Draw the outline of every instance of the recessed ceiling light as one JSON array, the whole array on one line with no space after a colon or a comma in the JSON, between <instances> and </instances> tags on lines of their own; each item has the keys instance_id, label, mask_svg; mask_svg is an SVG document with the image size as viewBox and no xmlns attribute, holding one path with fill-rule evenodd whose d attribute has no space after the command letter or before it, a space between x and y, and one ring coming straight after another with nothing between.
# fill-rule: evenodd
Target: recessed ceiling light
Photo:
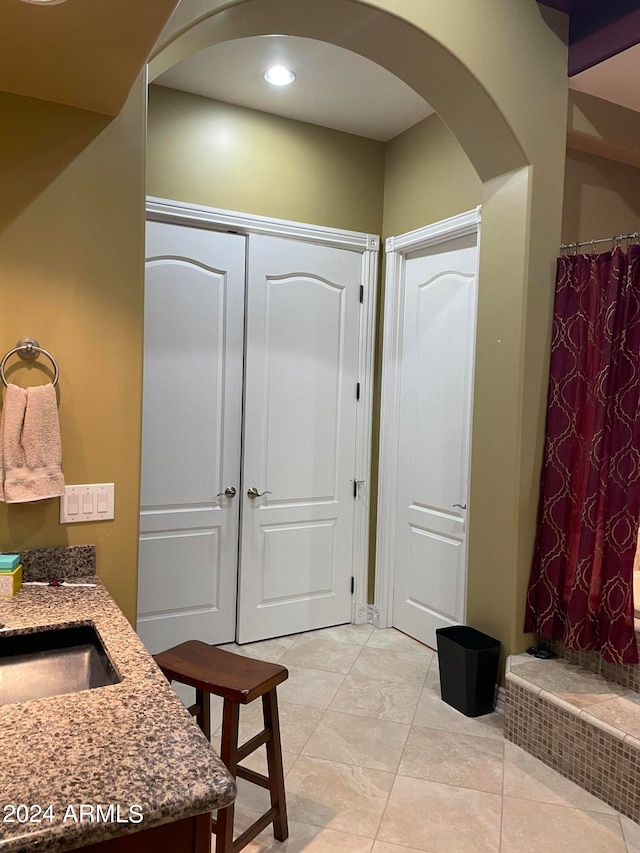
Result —
<instances>
[{"instance_id":1,"label":"recessed ceiling light","mask_svg":"<svg viewBox=\"0 0 640 853\"><path fill-rule=\"evenodd\" d=\"M297 76L290 70L281 65L271 67L264 75L264 79L272 85L281 86L285 86L293 83Z\"/></svg>"}]
</instances>

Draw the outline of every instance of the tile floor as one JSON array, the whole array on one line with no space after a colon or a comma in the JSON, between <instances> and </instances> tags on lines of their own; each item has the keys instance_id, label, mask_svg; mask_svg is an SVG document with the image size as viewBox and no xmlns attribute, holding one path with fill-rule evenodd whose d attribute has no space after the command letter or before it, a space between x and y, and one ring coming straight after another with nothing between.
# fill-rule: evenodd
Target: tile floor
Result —
<instances>
[{"instance_id":1,"label":"tile floor","mask_svg":"<svg viewBox=\"0 0 640 853\"><path fill-rule=\"evenodd\" d=\"M283 664L289 669L289 680L278 687L290 830L290 838L283 844L274 841L270 827L245 849L250 852L317 853L525 853L546 850L560 853L640 853L640 827L502 738L502 717L496 714L474 719L465 717L440 700L437 656L432 651L395 630L349 625L228 649ZM240 779L236 813L236 836L268 806L268 793ZM261 728L259 701L241 710L241 737L245 740ZM245 763L265 773L266 763L260 750ZM212 709L212 730L220 724L221 706Z\"/></svg>"}]
</instances>

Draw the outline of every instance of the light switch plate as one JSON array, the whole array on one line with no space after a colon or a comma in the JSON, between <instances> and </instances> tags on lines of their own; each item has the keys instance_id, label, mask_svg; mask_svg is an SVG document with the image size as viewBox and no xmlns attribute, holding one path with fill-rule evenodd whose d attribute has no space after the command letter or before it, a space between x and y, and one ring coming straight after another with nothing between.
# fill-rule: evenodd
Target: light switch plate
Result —
<instances>
[{"instance_id":1,"label":"light switch plate","mask_svg":"<svg viewBox=\"0 0 640 853\"><path fill-rule=\"evenodd\" d=\"M60 497L60 524L80 522L109 520L114 518L114 503L115 487L113 483L69 485L65 486L65 495Z\"/></svg>"}]
</instances>

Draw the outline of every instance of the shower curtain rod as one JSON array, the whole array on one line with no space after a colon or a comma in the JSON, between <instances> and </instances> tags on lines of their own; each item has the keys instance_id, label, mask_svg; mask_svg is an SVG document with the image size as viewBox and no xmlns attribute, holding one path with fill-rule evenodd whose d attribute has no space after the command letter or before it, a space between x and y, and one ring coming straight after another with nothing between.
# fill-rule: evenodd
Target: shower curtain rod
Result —
<instances>
[{"instance_id":1,"label":"shower curtain rod","mask_svg":"<svg viewBox=\"0 0 640 853\"><path fill-rule=\"evenodd\" d=\"M577 253L578 248L585 246L590 246L595 247L596 244L611 242L613 247L621 245L622 241L626 240L628 241L633 240L640 241L640 232L637 231L630 234L620 235L588 241L568 243L564 243L560 244L560 250L562 252L573 249Z\"/></svg>"}]
</instances>

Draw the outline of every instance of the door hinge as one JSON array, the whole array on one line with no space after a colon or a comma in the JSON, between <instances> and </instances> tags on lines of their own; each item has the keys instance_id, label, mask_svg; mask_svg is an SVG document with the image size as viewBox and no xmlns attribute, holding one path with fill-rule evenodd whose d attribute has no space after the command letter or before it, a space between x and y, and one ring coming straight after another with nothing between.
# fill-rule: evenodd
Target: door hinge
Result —
<instances>
[{"instance_id":1,"label":"door hinge","mask_svg":"<svg viewBox=\"0 0 640 853\"><path fill-rule=\"evenodd\" d=\"M356 499L357 497L358 488L358 484L357 480L354 479L353 484L353 498Z\"/></svg>"},{"instance_id":2,"label":"door hinge","mask_svg":"<svg viewBox=\"0 0 640 853\"><path fill-rule=\"evenodd\" d=\"M356 386L356 400L359 401L360 399L360 383L358 382Z\"/></svg>"},{"instance_id":3,"label":"door hinge","mask_svg":"<svg viewBox=\"0 0 640 853\"><path fill-rule=\"evenodd\" d=\"M351 578L351 594L354 594L355 590L355 578L353 575Z\"/></svg>"},{"instance_id":4,"label":"door hinge","mask_svg":"<svg viewBox=\"0 0 640 853\"><path fill-rule=\"evenodd\" d=\"M361 304L363 303L364 299L364 285L361 284L360 287L359 296L359 300Z\"/></svg>"}]
</instances>

